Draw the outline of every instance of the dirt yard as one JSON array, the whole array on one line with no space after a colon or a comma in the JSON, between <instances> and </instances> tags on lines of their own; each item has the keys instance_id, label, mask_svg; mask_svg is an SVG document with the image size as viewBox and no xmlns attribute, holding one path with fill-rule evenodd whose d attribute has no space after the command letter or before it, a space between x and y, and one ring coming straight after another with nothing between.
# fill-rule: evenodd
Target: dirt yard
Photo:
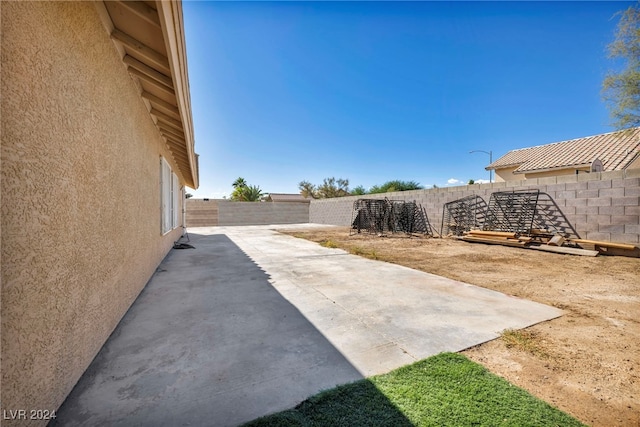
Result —
<instances>
[{"instance_id":1,"label":"dirt yard","mask_svg":"<svg viewBox=\"0 0 640 427\"><path fill-rule=\"evenodd\" d=\"M590 425L599 426L640 426L640 259L608 256L588 257L555 254L523 249L434 238L379 237L367 234L350 236L347 228L293 230L286 233L331 247L339 247L361 256L391 262L561 308L567 313L559 318L514 333L504 334L502 338L466 350L462 353L513 383Z\"/></svg>"}]
</instances>

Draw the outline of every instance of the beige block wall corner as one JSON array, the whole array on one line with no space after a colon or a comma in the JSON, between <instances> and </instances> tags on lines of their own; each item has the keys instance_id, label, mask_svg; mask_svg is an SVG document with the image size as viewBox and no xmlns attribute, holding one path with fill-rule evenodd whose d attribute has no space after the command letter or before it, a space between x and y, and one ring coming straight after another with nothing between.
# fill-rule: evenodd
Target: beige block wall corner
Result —
<instances>
[{"instance_id":1,"label":"beige block wall corner","mask_svg":"<svg viewBox=\"0 0 640 427\"><path fill-rule=\"evenodd\" d=\"M231 226L285 224L309 223L309 203L289 202L241 202L218 199L207 200L199 199L187 199L186 204L186 227Z\"/></svg>"},{"instance_id":2,"label":"beige block wall corner","mask_svg":"<svg viewBox=\"0 0 640 427\"><path fill-rule=\"evenodd\" d=\"M505 191L539 190L555 201L559 209L580 236L586 239L630 243L636 245L640 245L640 169L628 169L623 171L616 171L567 175L524 180L420 190L338 198L312 200L310 205L309 222L316 223L349 226L352 220L354 202L359 198L388 198L392 200L415 201L423 206L433 229L437 231L441 229L444 204L465 197L473 195L480 196L488 203L492 192Z\"/></svg>"},{"instance_id":3,"label":"beige block wall corner","mask_svg":"<svg viewBox=\"0 0 640 427\"><path fill-rule=\"evenodd\" d=\"M91 2L3 2L1 12L1 199L1 285L1 382L2 410L58 408L181 233L181 228L161 237L160 222L159 157L166 154L160 137ZM19 426L30 424L20 420Z\"/></svg>"},{"instance_id":4,"label":"beige block wall corner","mask_svg":"<svg viewBox=\"0 0 640 427\"><path fill-rule=\"evenodd\" d=\"M256 225L283 224L305 223L309 222L309 203L281 202L238 202L226 200L217 200L218 208L218 225L225 226Z\"/></svg>"}]
</instances>

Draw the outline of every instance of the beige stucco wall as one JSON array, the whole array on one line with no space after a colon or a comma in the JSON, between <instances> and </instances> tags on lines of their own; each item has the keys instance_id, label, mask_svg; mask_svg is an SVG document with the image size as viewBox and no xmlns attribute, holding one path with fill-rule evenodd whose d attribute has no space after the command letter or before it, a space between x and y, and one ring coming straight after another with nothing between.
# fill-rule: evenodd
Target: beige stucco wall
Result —
<instances>
[{"instance_id":1,"label":"beige stucco wall","mask_svg":"<svg viewBox=\"0 0 640 427\"><path fill-rule=\"evenodd\" d=\"M180 228L162 237L160 231L160 155L168 155L138 93L91 2L3 2L1 12L1 130L2 134L1 161L1 270L2 410L29 409L57 409L180 234Z\"/></svg>"},{"instance_id":2,"label":"beige stucco wall","mask_svg":"<svg viewBox=\"0 0 640 427\"><path fill-rule=\"evenodd\" d=\"M494 170L494 182L502 182L506 181L521 180L525 178L521 175L516 175L512 173L518 166L514 167L507 168Z\"/></svg>"}]
</instances>

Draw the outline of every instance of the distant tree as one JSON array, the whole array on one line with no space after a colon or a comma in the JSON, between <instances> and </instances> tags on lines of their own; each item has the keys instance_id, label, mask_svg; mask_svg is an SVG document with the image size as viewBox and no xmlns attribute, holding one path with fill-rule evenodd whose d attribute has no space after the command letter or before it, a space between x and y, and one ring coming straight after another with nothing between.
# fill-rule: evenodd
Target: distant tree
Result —
<instances>
[{"instance_id":1,"label":"distant tree","mask_svg":"<svg viewBox=\"0 0 640 427\"><path fill-rule=\"evenodd\" d=\"M468 184L468 185L472 185L476 183L475 182L473 179L469 179Z\"/></svg>"},{"instance_id":2,"label":"distant tree","mask_svg":"<svg viewBox=\"0 0 640 427\"><path fill-rule=\"evenodd\" d=\"M246 187L236 187L231 194L230 199L234 201L245 201L243 192Z\"/></svg>"},{"instance_id":3,"label":"distant tree","mask_svg":"<svg viewBox=\"0 0 640 427\"><path fill-rule=\"evenodd\" d=\"M440 188L435 184L434 183L432 188L435 189Z\"/></svg>"},{"instance_id":4,"label":"distant tree","mask_svg":"<svg viewBox=\"0 0 640 427\"><path fill-rule=\"evenodd\" d=\"M239 177L231 184L234 188L230 198L235 201L246 201L251 202L260 201L263 194L259 186L249 185L247 183L243 178Z\"/></svg>"},{"instance_id":5,"label":"distant tree","mask_svg":"<svg viewBox=\"0 0 640 427\"><path fill-rule=\"evenodd\" d=\"M307 181L302 181L298 184L300 191L300 193L303 197L308 198L316 198L316 188L314 185Z\"/></svg>"},{"instance_id":6,"label":"distant tree","mask_svg":"<svg viewBox=\"0 0 640 427\"><path fill-rule=\"evenodd\" d=\"M389 192L398 191L406 191L422 189L425 188L418 183L414 181L410 181L392 180L393 181L388 181L381 185L374 185L369 191L369 193L373 194Z\"/></svg>"},{"instance_id":7,"label":"distant tree","mask_svg":"<svg viewBox=\"0 0 640 427\"><path fill-rule=\"evenodd\" d=\"M388 191L382 187L384 186L380 185L373 185L369 190L369 194L375 194L384 193Z\"/></svg>"},{"instance_id":8,"label":"distant tree","mask_svg":"<svg viewBox=\"0 0 640 427\"><path fill-rule=\"evenodd\" d=\"M241 177L238 177L232 184L232 185L234 189L237 188L246 187L247 185L247 183L245 179Z\"/></svg>"},{"instance_id":9,"label":"distant tree","mask_svg":"<svg viewBox=\"0 0 640 427\"><path fill-rule=\"evenodd\" d=\"M350 195L349 188L349 180L340 178L338 179L333 177L329 178L325 178L322 184L316 186L307 181L301 181L298 185L300 190L300 194L305 197L320 198L330 198L341 197Z\"/></svg>"},{"instance_id":10,"label":"distant tree","mask_svg":"<svg viewBox=\"0 0 640 427\"><path fill-rule=\"evenodd\" d=\"M242 195L243 201L254 202L260 201L263 195L263 194L259 186L249 185L251 186L245 186L242 191Z\"/></svg>"},{"instance_id":11,"label":"distant tree","mask_svg":"<svg viewBox=\"0 0 640 427\"><path fill-rule=\"evenodd\" d=\"M194 196L190 193L185 193L185 198L188 199L193 197Z\"/></svg>"},{"instance_id":12,"label":"distant tree","mask_svg":"<svg viewBox=\"0 0 640 427\"><path fill-rule=\"evenodd\" d=\"M614 120L613 125L620 130L640 125L640 3L636 3L623 12L619 13L621 17L618 23L615 39L608 47L608 57L615 59L623 59L626 68L619 72L610 72L604 80L602 89L603 97L609 108L611 115Z\"/></svg>"},{"instance_id":13,"label":"distant tree","mask_svg":"<svg viewBox=\"0 0 640 427\"><path fill-rule=\"evenodd\" d=\"M359 185L351 190L351 194L354 195L363 195L367 194L367 192L365 188L361 185Z\"/></svg>"},{"instance_id":14,"label":"distant tree","mask_svg":"<svg viewBox=\"0 0 640 427\"><path fill-rule=\"evenodd\" d=\"M316 191L318 198L330 198L341 197L350 195L348 185L349 187L349 180L340 178L336 180L333 176L330 178L325 178L322 185L318 186Z\"/></svg>"}]
</instances>

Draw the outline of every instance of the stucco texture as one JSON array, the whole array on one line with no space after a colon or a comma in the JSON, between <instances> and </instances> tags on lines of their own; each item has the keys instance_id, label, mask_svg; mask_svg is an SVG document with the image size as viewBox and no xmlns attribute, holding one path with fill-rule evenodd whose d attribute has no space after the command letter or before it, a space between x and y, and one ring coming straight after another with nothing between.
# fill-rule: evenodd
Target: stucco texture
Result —
<instances>
[{"instance_id":1,"label":"stucco texture","mask_svg":"<svg viewBox=\"0 0 640 427\"><path fill-rule=\"evenodd\" d=\"M2 265L1 270L2 410L57 409L179 236L182 229L160 236L160 156L169 157L133 82L91 2L3 2L1 12L1 133Z\"/></svg>"}]
</instances>

